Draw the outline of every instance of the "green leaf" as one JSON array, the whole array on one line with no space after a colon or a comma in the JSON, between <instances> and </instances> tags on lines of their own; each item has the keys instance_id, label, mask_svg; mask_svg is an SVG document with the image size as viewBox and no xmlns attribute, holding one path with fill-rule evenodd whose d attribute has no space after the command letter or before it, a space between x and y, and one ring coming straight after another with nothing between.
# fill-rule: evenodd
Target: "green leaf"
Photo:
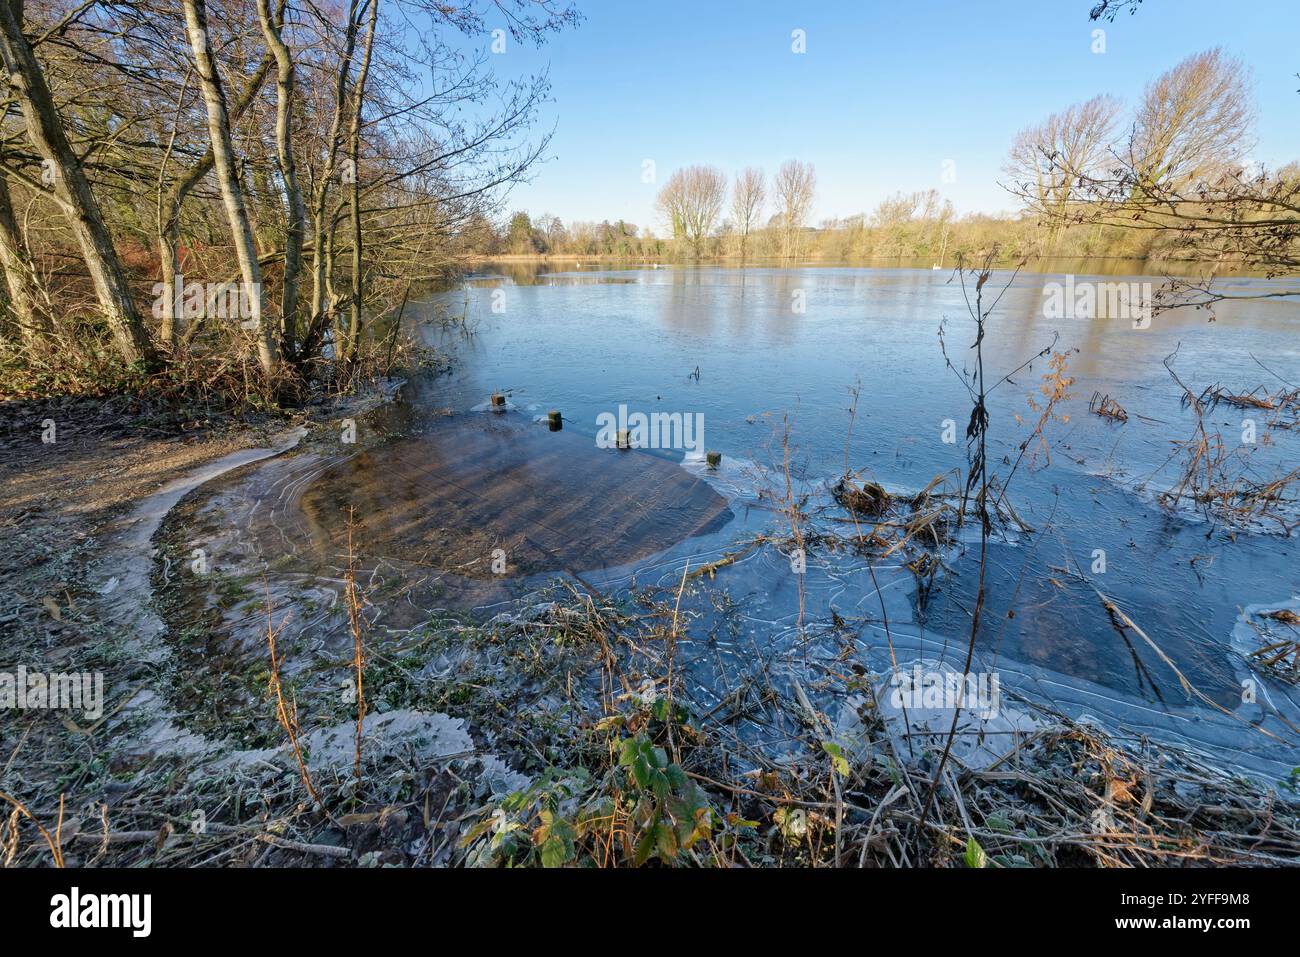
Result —
<instances>
[{"instance_id":1,"label":"green leaf","mask_svg":"<svg viewBox=\"0 0 1300 957\"><path fill-rule=\"evenodd\" d=\"M773 814L773 818L784 838L793 843L801 843L807 835L808 830L807 815L802 809L796 809L778 808Z\"/></svg>"},{"instance_id":2,"label":"green leaf","mask_svg":"<svg viewBox=\"0 0 1300 957\"><path fill-rule=\"evenodd\" d=\"M685 722L687 715L686 709L675 702L670 709L669 702L666 697L659 697L651 708L652 715L661 722L681 724Z\"/></svg>"},{"instance_id":3,"label":"green leaf","mask_svg":"<svg viewBox=\"0 0 1300 957\"><path fill-rule=\"evenodd\" d=\"M575 838L582 837L594 831L603 832L609 819L614 815L614 801L605 795L579 809L575 829Z\"/></svg>"},{"instance_id":4,"label":"green leaf","mask_svg":"<svg viewBox=\"0 0 1300 957\"><path fill-rule=\"evenodd\" d=\"M638 753L632 763L632 773L635 780L639 787L644 788L649 786L652 770L643 753Z\"/></svg>"},{"instance_id":5,"label":"green leaf","mask_svg":"<svg viewBox=\"0 0 1300 957\"><path fill-rule=\"evenodd\" d=\"M968 868L985 868L987 863L987 857L985 851L973 838L969 838L964 857L965 863Z\"/></svg>"},{"instance_id":6,"label":"green leaf","mask_svg":"<svg viewBox=\"0 0 1300 957\"><path fill-rule=\"evenodd\" d=\"M684 771L677 764L673 764L668 767L664 773L668 781L675 790L681 790L685 789L688 783L688 779Z\"/></svg>"},{"instance_id":7,"label":"green leaf","mask_svg":"<svg viewBox=\"0 0 1300 957\"><path fill-rule=\"evenodd\" d=\"M671 791L668 779L663 772L657 770L652 772L651 783L652 790L657 798L662 802L667 799Z\"/></svg>"},{"instance_id":8,"label":"green leaf","mask_svg":"<svg viewBox=\"0 0 1300 957\"><path fill-rule=\"evenodd\" d=\"M645 863L654 851L655 847L656 835L655 828L652 827L647 829L639 840L635 849L634 862L637 867Z\"/></svg>"},{"instance_id":9,"label":"green leaf","mask_svg":"<svg viewBox=\"0 0 1300 957\"><path fill-rule=\"evenodd\" d=\"M486 833L492 827L495 822L494 818L489 816L475 824L461 840L459 844L461 848L467 847Z\"/></svg>"},{"instance_id":10,"label":"green leaf","mask_svg":"<svg viewBox=\"0 0 1300 957\"><path fill-rule=\"evenodd\" d=\"M821 744L824 751L831 756L833 769L843 777L848 777L850 773L850 766L843 753L842 749L838 744L828 741L823 741Z\"/></svg>"},{"instance_id":11,"label":"green leaf","mask_svg":"<svg viewBox=\"0 0 1300 957\"><path fill-rule=\"evenodd\" d=\"M651 746L647 740L647 751L653 767L660 769L668 767L668 761L666 751L662 748Z\"/></svg>"},{"instance_id":12,"label":"green leaf","mask_svg":"<svg viewBox=\"0 0 1300 957\"><path fill-rule=\"evenodd\" d=\"M553 835L544 841L541 847L541 859L543 867L550 868L558 868L564 864L567 856L567 849L564 841L560 837Z\"/></svg>"},{"instance_id":13,"label":"green leaf","mask_svg":"<svg viewBox=\"0 0 1300 957\"><path fill-rule=\"evenodd\" d=\"M678 842L677 835L671 827L663 824L658 824L655 829L657 836L657 845L660 858L665 862L672 861L677 856Z\"/></svg>"}]
</instances>

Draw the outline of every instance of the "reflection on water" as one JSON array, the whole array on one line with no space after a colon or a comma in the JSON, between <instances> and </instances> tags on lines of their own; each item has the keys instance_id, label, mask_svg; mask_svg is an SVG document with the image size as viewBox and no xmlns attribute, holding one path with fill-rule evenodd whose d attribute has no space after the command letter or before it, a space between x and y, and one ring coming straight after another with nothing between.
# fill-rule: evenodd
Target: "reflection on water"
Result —
<instances>
[{"instance_id":1,"label":"reflection on water","mask_svg":"<svg viewBox=\"0 0 1300 957\"><path fill-rule=\"evenodd\" d=\"M497 260L479 265L469 277L469 281L504 279L516 285L575 283L584 281L635 282L636 271L648 269L680 272L691 267L675 266L666 263L623 261L615 262L580 256L562 256L543 259L535 258ZM1168 263L1156 265L1140 259L1118 257L1098 258L1047 256L1025 263L1020 269L1029 273L1151 277L1204 275L1209 267L1197 264ZM747 269L852 268L862 271L888 269L934 271L930 259L882 257L868 261L845 261L823 260L791 264L774 257L758 257L747 261ZM954 267L950 256L948 261L940 271L946 275ZM1016 262L1008 261L1003 265L1014 269Z\"/></svg>"}]
</instances>

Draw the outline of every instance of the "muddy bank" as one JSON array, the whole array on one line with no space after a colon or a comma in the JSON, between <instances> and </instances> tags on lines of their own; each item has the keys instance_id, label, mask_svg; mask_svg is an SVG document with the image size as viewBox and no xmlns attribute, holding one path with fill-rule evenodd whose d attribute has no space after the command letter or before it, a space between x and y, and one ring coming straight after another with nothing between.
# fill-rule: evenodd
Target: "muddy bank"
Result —
<instances>
[{"instance_id":1,"label":"muddy bank","mask_svg":"<svg viewBox=\"0 0 1300 957\"><path fill-rule=\"evenodd\" d=\"M1294 815L1274 825L1279 771L1251 784L1209 767L1191 745L1213 744L1226 755L1224 732L1244 718L1186 709L1186 736L1148 726L1148 715L1101 688L1052 674L1062 649L1046 645L1044 664L977 657L976 670L1001 672L1004 709L986 719L967 714L953 752L960 779L939 797L924 836L913 833L951 711L895 707L889 692L890 656L952 670L941 606L917 603L922 571L941 559L962 572L954 543L909 548L873 565L826 483L795 478L807 570L791 575L792 538L781 507L785 477L755 462L727 456L717 471L639 451L600 450L577 422L556 433L519 408L501 415L398 403L336 408L286 433L250 435L170 464L167 448L103 447L11 487L27 508L43 483L110 481L115 467L156 466L145 485L126 485L112 519L86 528L100 535L69 568L65 602L30 602L25 627L45 616L40 642L11 643L27 663L103 670L109 691L103 718L34 714L2 742L16 757L2 782L47 815L62 793L73 795L72 847L94 860L104 813L122 843L96 859L121 863L554 863L556 856L497 836L532 829L559 787L588 814L621 819L629 835L644 825L621 796L636 785L611 758L627 747L657 749L696 785L674 785L673 798L700 818L679 840L712 842L708 854L663 851L662 862L800 864L840 860L948 864L972 836L1007 865L1157 861L1175 843L1181 860L1278 862L1294 847ZM275 631L282 681L294 708L307 791L271 695L267 629ZM364 641L364 715L358 780L354 640L348 604L348 565L357 582ZM1029 633L1062 633L1050 592L1026 594L1014 621ZM577 835L563 856L635 863L639 854L594 843ZM1046 803L995 776L1010 761L1052 799ZM55 499L46 506L68 513L62 524L40 521L47 535L68 534L80 513ZM900 489L889 517L909 525L918 500ZM1135 817L1150 829L1149 841L1125 844ZM1010 535L1005 560L1014 564L1026 537ZM1187 815L1219 831L1204 841ZM205 833L188 828L196 812L212 825Z\"/></svg>"},{"instance_id":2,"label":"muddy bank","mask_svg":"<svg viewBox=\"0 0 1300 957\"><path fill-rule=\"evenodd\" d=\"M197 618L174 634L155 586L180 574L158 533L163 522L196 488L291 450L304 436L333 428L338 417L363 417L375 399L362 396L273 428L160 437L116 423L108 430L61 422L56 442L41 443L38 431L27 444L11 434L0 474L0 524L6 529L0 556L8 584L0 610L0 672L92 674L101 681L102 699L76 707L22 708L0 720L0 790L17 797L38 819L51 824L62 799L66 863L110 863L139 857L136 835L148 831L154 863L203 863L231 841L248 850L245 815L300 807L281 775L293 760L262 686L247 689L250 708L212 736L193 711L211 702L174 693L190 662L172 652L204 628ZM441 714L409 711L370 715L366 723L368 767L392 761L431 761L450 753L469 759L465 774L489 788L511 780L501 764L481 760L461 721ZM342 744L352 732L346 714L312 725L313 769L340 787L353 756ZM45 864L44 845L34 830L7 848L8 863ZM260 835L254 822L253 857L235 857L250 864L295 843L282 826L275 836ZM242 747L240 725L257 726L255 747ZM188 829L194 814L211 821L211 832ZM332 860L339 856L327 849L297 852ZM200 677L209 673L201 661L191 671ZM95 829L97 840L81 843Z\"/></svg>"},{"instance_id":3,"label":"muddy bank","mask_svg":"<svg viewBox=\"0 0 1300 957\"><path fill-rule=\"evenodd\" d=\"M99 591L149 560L149 536L166 510L162 496L147 522L137 511L160 490L191 482L212 463L268 441L273 430L242 430L221 434L158 436L147 430L125 435L119 427L107 434L75 416L56 421L56 441L43 443L41 428L9 433L0 467L0 526L7 530L0 538L0 568L7 583L0 612L4 650L10 656L27 643L40 648L88 637L104 624Z\"/></svg>"},{"instance_id":4,"label":"muddy bank","mask_svg":"<svg viewBox=\"0 0 1300 957\"><path fill-rule=\"evenodd\" d=\"M543 548L520 553L537 564L498 580L457 572L477 556L453 552L449 568L431 567L443 515L479 484L499 482L518 494L477 515L505 535L522 514L562 528L619 528L605 560L643 557L652 546L719 541L729 529L726 501L675 463L610 452L611 475L593 475L590 443L562 445L535 423L468 415L443 437L394 441L431 510L384 501L404 490L380 441L340 454L335 420L319 424L304 437L212 451L132 505L78 576L77 625L96 624L95 657L76 657L108 669L115 705L102 723L70 729L48 714L29 725L3 784L21 793L45 820L65 788L72 793L66 829L68 862L165 865L637 863L646 827L672 827L675 838L647 858L666 863L748 866L850 863L952 865L974 839L997 865L1284 860L1293 849L1294 823L1251 786L1198 769L1188 756L1136 744L1131 751L1018 701L998 724L975 723L982 751L959 747L960 792L941 792L923 835L913 835L937 736L922 712L909 717L889 705L880 674L862 669L853 633L832 613L830 630L813 626L821 647L755 648L734 660L720 695L681 676L677 699L663 697L675 665L744 649L722 626L728 602L709 577L692 577L678 599L679 569L668 588L634 588L617 600L589 591ZM359 495L368 491L382 520L354 530L371 554L362 571L368 641L361 783L352 780L356 706L342 694L351 666L339 532L322 521L347 483ZM304 791L267 694L265 636L268 601L302 728L303 757L321 806ZM662 761L671 806L690 811L685 820L639 802L636 780L616 760L629 744ZM584 502L564 522L547 520L555 501L535 493L556 483ZM538 812L559 808L560 845L532 841ZM645 509L609 517L608 498L630 492ZM988 770L1011 757L1025 790ZM592 821L613 821L623 847L603 842ZM138 590L142 542L153 604ZM25 863L40 863L41 845L33 839L22 852ZM450 604L477 596L489 604L453 611ZM413 457L412 440L440 448ZM1213 841L1202 842L1196 828L1219 828ZM1136 814L1149 836L1131 839ZM157 610L165 627L140 627ZM649 554L649 570L674 560ZM58 780L29 772L56 769Z\"/></svg>"},{"instance_id":5,"label":"muddy bank","mask_svg":"<svg viewBox=\"0 0 1300 957\"><path fill-rule=\"evenodd\" d=\"M80 548L64 549L57 565L10 550L6 560L29 575L33 598L6 619L4 657L33 670L86 669L105 675L106 702L94 717L29 711L0 732L0 743L13 758L0 786L45 813L74 780L71 838L107 819L124 842L141 828L170 827L194 812L212 816L211 842L159 838L154 863L194 862L245 826L243 800L231 808L221 794L246 793L258 808L302 814L289 776L295 757L268 697L265 625L270 613L301 717L306 762L327 805L389 802L412 778L400 767L420 767L423 783L447 806L447 781L458 781L480 800L529 784L518 771L520 740L499 743L510 760L495 756L494 735L466 713L464 687L446 680L448 636L480 631L470 615L459 622L438 613L447 591L430 578L445 569L466 597L513 594L520 582L635 558L729 519L725 499L669 461L636 453L600 452L576 436L547 432L523 416L469 416L439 424L438 435L391 440L364 405L352 405L285 431L235 434L223 442L68 443L14 469L4 489L27 548L38 531L50 552L75 524ZM339 696L339 679L348 673L346 621L339 599L345 497L357 500L356 546L365 552L366 619L373 658L366 667L365 789L350 780L356 707ZM343 831L328 837L347 859L380 853L375 838ZM518 724L540 741L553 718L549 703ZM340 451L339 424L360 421L364 441ZM491 573L485 542L507 553L504 574ZM104 510L88 523L73 491L99 489L83 506ZM409 483L422 483L428 493L411 509ZM582 681L589 664L584 654L567 682ZM531 682L524 676L510 693L517 701ZM459 771L450 779L439 770L454 758ZM302 837L319 833L320 821L307 821Z\"/></svg>"}]
</instances>

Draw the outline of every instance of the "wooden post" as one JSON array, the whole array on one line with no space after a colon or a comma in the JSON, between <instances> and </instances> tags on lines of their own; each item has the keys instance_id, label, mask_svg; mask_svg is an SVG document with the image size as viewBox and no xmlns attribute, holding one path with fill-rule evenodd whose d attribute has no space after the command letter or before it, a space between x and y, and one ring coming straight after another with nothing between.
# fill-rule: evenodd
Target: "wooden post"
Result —
<instances>
[{"instance_id":1,"label":"wooden post","mask_svg":"<svg viewBox=\"0 0 1300 957\"><path fill-rule=\"evenodd\" d=\"M710 469L717 469L720 465L722 456L720 452L714 451L710 451L706 453L706 458L707 464Z\"/></svg>"},{"instance_id":2,"label":"wooden post","mask_svg":"<svg viewBox=\"0 0 1300 957\"><path fill-rule=\"evenodd\" d=\"M548 425L550 431L558 431L562 429L562 417L559 410L550 410L547 415Z\"/></svg>"}]
</instances>

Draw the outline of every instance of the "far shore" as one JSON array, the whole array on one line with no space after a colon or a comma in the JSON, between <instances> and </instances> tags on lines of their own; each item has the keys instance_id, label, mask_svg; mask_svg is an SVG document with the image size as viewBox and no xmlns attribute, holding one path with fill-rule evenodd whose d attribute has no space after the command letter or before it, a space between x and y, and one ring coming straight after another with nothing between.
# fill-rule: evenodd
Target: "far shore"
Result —
<instances>
[{"instance_id":1,"label":"far shore","mask_svg":"<svg viewBox=\"0 0 1300 957\"><path fill-rule=\"evenodd\" d=\"M642 257L540 253L476 255L467 258L471 265L491 264L504 265L555 265L572 264L579 267L597 264L623 268L638 267L668 268L697 266L787 268L840 267L922 269L950 272L957 267L951 255L943 265L916 258L878 257L845 259L811 258L790 261L775 257L753 257L743 260L737 256L710 256L681 259L669 257L659 260ZM1196 277L1212 269L1215 278L1264 278L1264 273L1245 270L1225 271L1223 266L1186 260L1149 259L1115 256L1039 256L1023 262L1009 256L999 265L1007 269L1019 267L1022 271L1035 273L1076 272L1115 275L1131 275Z\"/></svg>"}]
</instances>

